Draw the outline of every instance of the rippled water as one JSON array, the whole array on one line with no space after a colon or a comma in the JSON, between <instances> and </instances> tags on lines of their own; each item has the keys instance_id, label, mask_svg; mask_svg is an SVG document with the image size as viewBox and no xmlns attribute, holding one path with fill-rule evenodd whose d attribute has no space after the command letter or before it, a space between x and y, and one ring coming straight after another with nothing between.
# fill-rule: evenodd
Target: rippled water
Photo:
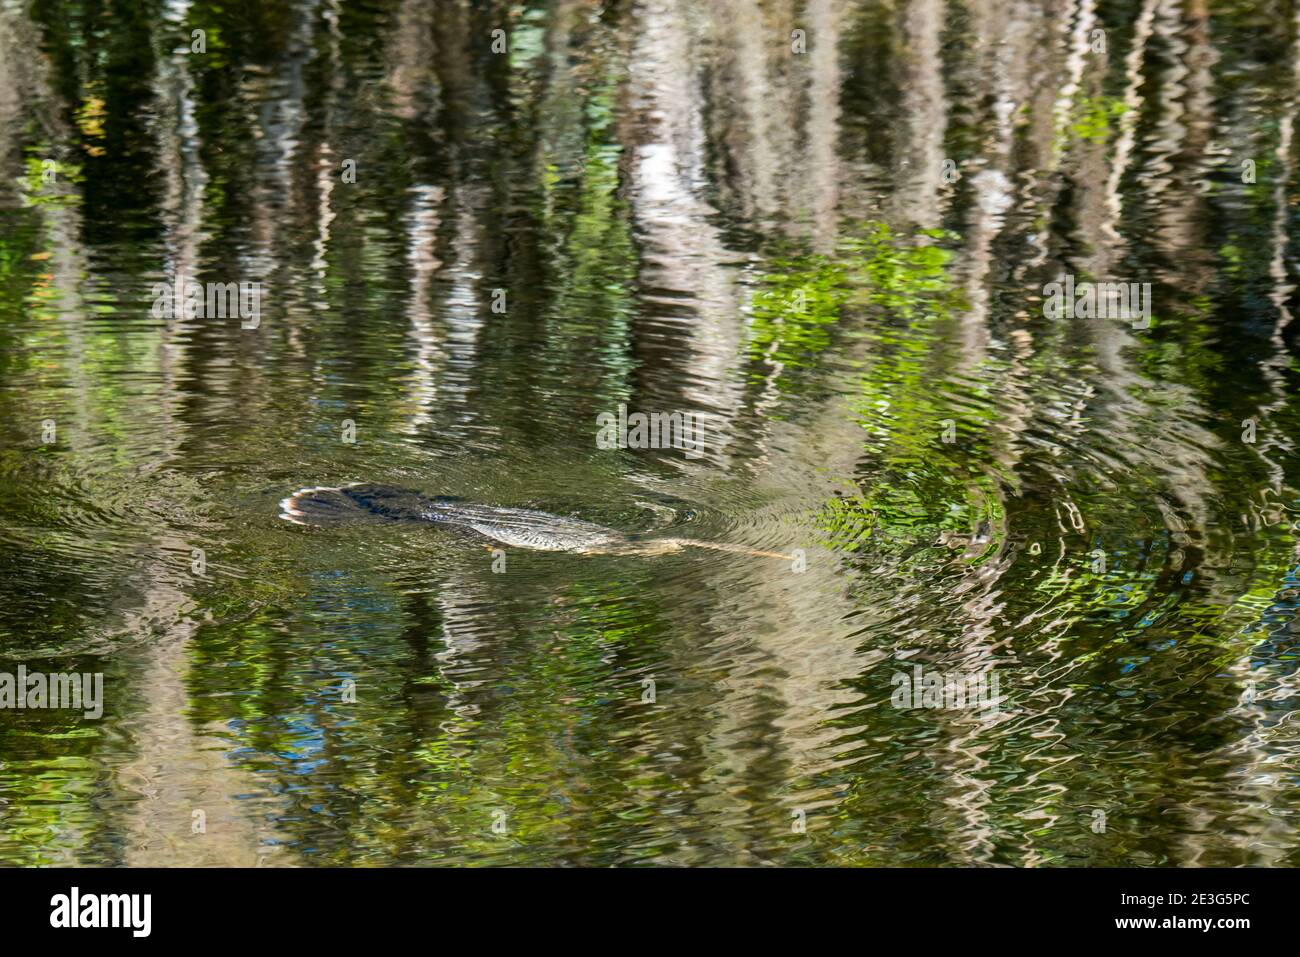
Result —
<instances>
[{"instance_id":1,"label":"rippled water","mask_svg":"<svg viewBox=\"0 0 1300 957\"><path fill-rule=\"evenodd\" d=\"M567 0L533 6L462 2L7 3L0 6L0 671L103 672L103 718L62 710L0 710L0 862L8 864L1018 864L1298 864L1300 508L1296 348L1298 29L1294 4L1148 0L1125 3ZM278 519L280 499L298 487L359 481L579 517L625 531L802 555L798 563L698 548L657 556L505 550L414 523L305 528ZM1152 323L1044 316L1044 285L1067 273L1082 280L1151 282ZM618 408L707 413L704 452L596 447L596 417ZM261 320L154 317L152 287L180 274L206 282L262 282ZM997 711L894 707L895 675L997 675Z\"/></svg>"}]
</instances>

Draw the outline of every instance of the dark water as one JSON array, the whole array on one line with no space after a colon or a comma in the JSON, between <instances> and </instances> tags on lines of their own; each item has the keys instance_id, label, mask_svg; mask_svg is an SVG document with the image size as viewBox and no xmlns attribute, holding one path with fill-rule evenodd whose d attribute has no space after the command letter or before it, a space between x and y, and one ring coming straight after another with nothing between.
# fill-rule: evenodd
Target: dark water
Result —
<instances>
[{"instance_id":1,"label":"dark water","mask_svg":"<svg viewBox=\"0 0 1300 957\"><path fill-rule=\"evenodd\" d=\"M0 862L8 864L426 864L1299 865L1300 464L1296 361L1298 9L1285 2L646 2L36 3L0 8L0 670L103 673L103 718L62 710L0 710ZM355 480L577 516L620 529L803 554L806 564L694 548L656 557L505 550L417 526L299 527L277 519L279 500L298 487ZM1043 284L1063 276L1151 283L1151 323L1045 317ZM704 451L597 448L596 415L628 409L708 413ZM152 287L179 274L205 282L260 282L265 290L257 329L232 318L154 317ZM894 677L914 668L999 677L997 710L893 707Z\"/></svg>"}]
</instances>

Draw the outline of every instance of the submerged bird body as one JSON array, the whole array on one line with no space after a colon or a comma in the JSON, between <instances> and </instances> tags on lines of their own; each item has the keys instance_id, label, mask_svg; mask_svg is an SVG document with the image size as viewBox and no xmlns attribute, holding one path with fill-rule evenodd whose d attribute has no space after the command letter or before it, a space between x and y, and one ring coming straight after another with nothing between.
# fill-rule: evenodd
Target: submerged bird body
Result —
<instances>
[{"instance_id":1,"label":"submerged bird body","mask_svg":"<svg viewBox=\"0 0 1300 957\"><path fill-rule=\"evenodd\" d=\"M584 551L620 544L624 537L616 531L578 519L564 518L540 511L466 504L440 510L437 521L462 527L506 545L548 551Z\"/></svg>"},{"instance_id":2,"label":"submerged bird body","mask_svg":"<svg viewBox=\"0 0 1300 957\"><path fill-rule=\"evenodd\" d=\"M281 501L281 518L303 525L326 525L371 521L425 522L476 536L507 546L546 551L615 554L664 554L690 546L784 559L788 556L724 543L711 543L675 538L643 539L594 523L535 510L474 504L447 497L428 498L407 490L367 483L360 483L338 487L312 487L299 490Z\"/></svg>"}]
</instances>

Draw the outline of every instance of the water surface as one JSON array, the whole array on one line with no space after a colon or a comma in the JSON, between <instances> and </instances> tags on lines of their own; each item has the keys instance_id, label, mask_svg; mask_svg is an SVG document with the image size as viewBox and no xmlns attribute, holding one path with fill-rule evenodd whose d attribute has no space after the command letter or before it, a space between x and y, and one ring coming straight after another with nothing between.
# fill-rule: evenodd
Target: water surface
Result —
<instances>
[{"instance_id":1,"label":"water surface","mask_svg":"<svg viewBox=\"0 0 1300 957\"><path fill-rule=\"evenodd\" d=\"M1296 345L1298 28L1294 3L1178 2L564 0L538 5L422 1L7 3L0 6L0 670L103 672L106 713L96 722L67 711L0 710L0 863L15 865L1299 865L1300 519ZM621 529L803 554L807 565L699 549L655 557L506 551L504 572L482 545L418 526L305 529L277 519L278 501L295 488L354 480L572 515ZM1152 324L1044 317L1043 284L1062 276L1152 283ZM596 417L618 408L708 413L705 451L597 448ZM207 282L261 282L262 319L154 317L151 289L179 274ZM918 666L946 673L997 673L999 711L894 708L892 676Z\"/></svg>"}]
</instances>

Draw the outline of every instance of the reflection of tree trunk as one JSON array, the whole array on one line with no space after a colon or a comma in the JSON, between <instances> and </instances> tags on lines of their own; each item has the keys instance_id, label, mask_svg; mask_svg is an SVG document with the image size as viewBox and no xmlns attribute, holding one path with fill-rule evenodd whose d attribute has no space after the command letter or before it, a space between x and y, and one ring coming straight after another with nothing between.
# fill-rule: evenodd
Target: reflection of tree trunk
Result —
<instances>
[{"instance_id":1,"label":"reflection of tree trunk","mask_svg":"<svg viewBox=\"0 0 1300 957\"><path fill-rule=\"evenodd\" d=\"M479 340L484 323L480 301L482 226L474 211L483 208L479 189L462 184L451 199L455 214L455 230L446 270L450 284L440 308L446 327L444 346L447 358L440 390L457 409L457 420L462 427L477 417L478 413L469 399L478 377L473 374L479 362Z\"/></svg>"},{"instance_id":2,"label":"reflection of tree trunk","mask_svg":"<svg viewBox=\"0 0 1300 957\"><path fill-rule=\"evenodd\" d=\"M703 105L694 84L696 53L687 25L692 21L673 0L653 0L637 9L630 63L634 114L643 119L622 137L631 147L631 205L642 247L639 283L646 309L636 334L656 353L656 381L683 381L686 407L722 409L727 428L741 402L736 364L744 359L740 314L743 292L727 262L735 259L710 221L714 212L697 194L706 178ZM742 44L757 50L753 57L741 53L734 69L754 82L740 99L741 117L727 117L722 129L739 122L744 132L728 140L743 208L763 217L783 202L788 213L810 215L809 231L824 249L834 245L839 177L839 2L817 2L808 10L808 53L802 57L789 51L789 29L775 30L752 8L725 22L724 37L739 29ZM759 785L748 764L757 751L789 765L785 779L811 777L834 766L837 732L823 723L828 711L855 699L845 683L861 671L862 659L852 640L827 642L823 634L792 642L788 634L758 633L741 652L732 646L727 665L734 678L722 687L708 741L710 765L727 769L751 788ZM825 621L829 602L839 609L830 618L848 621L854 611L831 556L812 550L808 570L799 576L775 562L749 590L744 615L724 606L707 622L709 635L743 634L752 618L754 602L770 607L773 621ZM802 461L819 461L832 476L850 473L861 448L861 429L836 401L797 426L775 421L765 423L775 450L764 455L757 481L788 500ZM797 144L793 96L784 100L763 92L794 84L784 77L808 71L806 143ZM775 830L789 827L787 800L749 792L743 796L751 823L768 815ZM813 508L831 496L832 477L823 487L802 486L804 505ZM667 611L684 630L696 631L701 624L689 609ZM815 811L824 793L791 797L806 811ZM781 170L798 171L783 197L775 191ZM737 834L736 853L743 857L746 839ZM731 654L741 654L752 667L738 667ZM772 49L770 72L760 51ZM687 347L657 345L666 338Z\"/></svg>"},{"instance_id":3,"label":"reflection of tree trunk","mask_svg":"<svg viewBox=\"0 0 1300 957\"><path fill-rule=\"evenodd\" d=\"M904 23L906 46L903 111L905 140L894 176L899 185L896 195L899 215L919 229L932 229L940 225L939 202L944 157L944 136L947 123L948 102L943 82L940 36L943 24L944 0L916 0L907 5Z\"/></svg>"},{"instance_id":4,"label":"reflection of tree trunk","mask_svg":"<svg viewBox=\"0 0 1300 957\"><path fill-rule=\"evenodd\" d=\"M1174 0L1160 0L1153 34L1196 66L1191 72L1178 61L1167 70L1163 84L1151 93L1158 121L1145 142L1143 154L1152 156L1142 171L1148 195L1161 197L1158 212L1164 227L1154 232L1155 241L1166 248L1170 262L1188 264L1173 280L1174 287L1190 291L1203 288L1210 273L1193 262L1188 250L1193 248L1192 223L1201 219L1201 160L1193 159L1188 171L1176 176L1172 159L1189 151L1190 144L1203 149L1205 131L1213 122L1202 113L1212 102L1207 94L1209 53L1204 49L1204 25L1192 26L1193 51L1176 37L1181 21ZM1131 465L1163 475L1170 494L1190 518L1183 525L1199 531L1210 524L1209 498L1213 497L1209 454L1203 450L1216 448L1219 440L1200 425L1204 417L1194 411L1199 401L1190 388L1164 383L1163 390L1183 394L1184 400L1178 404L1180 419L1176 432L1168 423L1147 428L1134 425L1159 413L1139 397L1152 385L1134 373L1122 354L1134 344L1127 327L1114 319L1087 320L1091 340L1107 379L1107 389L1115 401L1111 412L1124 418L1121 424L1107 424L1121 436L1143 436L1132 444L1132 453L1143 460ZM1180 545L1191 541L1185 531L1173 532ZM1188 116L1191 108L1202 112ZM1190 76L1190 87L1181 83Z\"/></svg>"},{"instance_id":5,"label":"reflection of tree trunk","mask_svg":"<svg viewBox=\"0 0 1300 957\"><path fill-rule=\"evenodd\" d=\"M811 44L808 55L810 74L807 116L807 144L808 162L806 175L809 193L807 207L812 216L811 231L816 248L825 254L833 250L837 234L837 207L840 166L838 147L840 110L839 103L841 77L838 52L842 17L841 0L808 0L807 11Z\"/></svg>"},{"instance_id":6,"label":"reflection of tree trunk","mask_svg":"<svg viewBox=\"0 0 1300 957\"><path fill-rule=\"evenodd\" d=\"M735 256L729 254L709 218L715 213L696 193L704 182L705 141L699 91L694 83L694 52L687 25L693 21L677 0L650 0L634 11L634 48L628 62L635 113L645 118L637 129L626 129L624 139L633 154L630 193L632 211L643 247L638 279L644 311L634 330L640 352L657 364L655 380L643 382L634 403L644 403L650 411L678 409L713 413L710 458L715 462L730 438L730 424L742 402L735 368L742 354L741 296L736 270L725 264ZM650 388L665 381L682 383L677 395L653 395Z\"/></svg>"},{"instance_id":7,"label":"reflection of tree trunk","mask_svg":"<svg viewBox=\"0 0 1300 957\"><path fill-rule=\"evenodd\" d=\"M130 694L144 707L127 719L135 732L136 755L116 769L117 786L134 795L125 862L128 866L254 866L261 853L271 851L273 831L258 820L267 808L237 800L236 795L258 793L263 787L230 762L228 738L220 721L199 732L187 715L190 701L184 677L190 665L187 644L198 626L186 616L192 607L186 595L170 581L169 570L162 565L146 571L144 606L125 623L129 633L146 633L167 622L165 633L138 648ZM154 544L173 559L189 554L186 542L161 535ZM206 833L193 833L194 811L203 811Z\"/></svg>"},{"instance_id":8,"label":"reflection of tree trunk","mask_svg":"<svg viewBox=\"0 0 1300 957\"><path fill-rule=\"evenodd\" d=\"M1188 0L1189 8L1185 14L1180 0L1162 0L1156 10L1154 34L1173 57L1153 102L1158 106L1156 123L1144 146L1146 195L1160 227L1152 231L1152 242L1165 252L1167 284L1191 296L1205 289L1214 276L1212 259L1198 252L1204 248L1205 196L1202 187L1209 172L1205 149L1213 122L1210 66L1215 58L1206 33L1207 16L1202 0Z\"/></svg>"},{"instance_id":9,"label":"reflection of tree trunk","mask_svg":"<svg viewBox=\"0 0 1300 957\"><path fill-rule=\"evenodd\" d=\"M411 187L407 229L407 254L411 296L408 308L411 325L409 336L414 348L408 398L411 410L406 429L416 435L430 422L438 396L437 380L446 364L432 310L433 282L443 263L435 251L441 219L439 210L446 196L444 187L421 183ZM440 87L434 67L437 53L434 37L435 19L433 7L422 0L403 0L388 47L389 85L394 91L393 114L409 122L432 123L440 100Z\"/></svg>"},{"instance_id":10,"label":"reflection of tree trunk","mask_svg":"<svg viewBox=\"0 0 1300 957\"><path fill-rule=\"evenodd\" d=\"M1064 60L1064 80L1054 101L1054 140L1050 168L1054 170L1061 157L1055 143L1061 142L1074 118L1083 79L1088 63L1090 34L1096 23L1096 13L1094 0L1078 0L1071 20L1061 19L1061 27L1067 44Z\"/></svg>"},{"instance_id":11,"label":"reflection of tree trunk","mask_svg":"<svg viewBox=\"0 0 1300 957\"><path fill-rule=\"evenodd\" d=\"M412 188L412 202L408 217L408 256L411 273L411 300L408 307L411 319L410 337L416 346L408 398L413 407L407 428L413 434L418 434L430 421L438 396L438 377L445 372L446 357L431 311L431 285L442 264L435 251L440 220L438 210L444 198L442 187L420 185Z\"/></svg>"},{"instance_id":12,"label":"reflection of tree trunk","mask_svg":"<svg viewBox=\"0 0 1300 957\"><path fill-rule=\"evenodd\" d=\"M1294 866L1294 827L1283 814L1268 813L1284 803L1299 768L1295 759L1280 760L1280 755L1294 754L1294 736L1286 719L1279 720L1266 704L1300 698L1300 672L1274 667L1257 668L1257 647L1254 642L1228 668L1242 689L1242 699L1228 715L1250 725L1249 731L1215 755L1232 767L1225 779L1186 813L1193 826L1184 841L1187 866L1224 862L1203 860L1211 853L1204 836L1222 831L1222 807L1244 806L1243 795L1249 795L1254 814L1248 825L1235 825L1250 834L1251 866ZM1274 161L1273 254L1268 272L1274 283L1270 298L1278 315L1271 338L1275 355L1259 365L1274 399L1259 408L1260 442L1253 447L1270 472L1272 490L1284 501L1285 468L1267 453L1275 449L1291 455L1294 445L1273 423L1264 428L1273 413L1287 407L1285 371L1292 359L1283 335L1292 318L1288 303L1294 288L1286 268L1289 205L1287 199L1293 173L1292 148L1300 91L1300 6L1293 13L1291 58L1293 68L1278 126L1278 139ZM1253 602L1242 603L1252 614L1248 623L1274 641L1279 640L1276 627L1269 629L1270 614L1278 606L1291 611L1290 587L1283 585L1264 615L1258 615ZM1266 561L1260 571L1293 575L1295 569L1281 569ZM1270 532L1260 529L1268 549ZM1250 597L1255 589L1247 587L1243 594Z\"/></svg>"},{"instance_id":13,"label":"reflection of tree trunk","mask_svg":"<svg viewBox=\"0 0 1300 957\"><path fill-rule=\"evenodd\" d=\"M1124 112L1119 119L1119 135L1115 138L1114 153L1106 183L1105 198L1106 216L1101 225L1099 247L1094 272L1101 277L1107 275L1113 264L1119 260L1123 241L1119 229L1120 219L1123 213L1123 196L1119 188L1132 160L1138 122L1143 101L1139 91L1145 82L1146 49L1152 33L1152 24L1157 0L1143 0L1143 5L1135 22L1132 44L1125 61L1125 75Z\"/></svg>"},{"instance_id":14,"label":"reflection of tree trunk","mask_svg":"<svg viewBox=\"0 0 1300 957\"><path fill-rule=\"evenodd\" d=\"M28 122L35 121L44 140L52 144L67 142L67 133L55 110L49 93L52 67L44 57L33 57L30 52L40 48L40 32L22 12L20 6L0 6L0 195L8 195L12 185L26 177L26 157L22 149Z\"/></svg>"},{"instance_id":15,"label":"reflection of tree trunk","mask_svg":"<svg viewBox=\"0 0 1300 957\"><path fill-rule=\"evenodd\" d=\"M1074 10L1072 0L1055 0L1043 12L1034 29L1052 40L1045 56L1035 49L1028 57L1022 122L1026 128L1018 143L1018 153L1024 157L1022 168L1031 176L1018 176L1018 222L1025 233L1022 242L1031 254L1019 257L1012 269L1015 284L1019 284L1044 266L1051 252L1051 231L1034 226L1039 217L1048 215L1061 189L1060 177L1052 175L1059 166L1066 133L1064 124L1074 108L1074 98L1085 63L1084 52L1079 45L1085 36L1070 24ZM1076 20L1085 15L1080 10Z\"/></svg>"},{"instance_id":16,"label":"reflection of tree trunk","mask_svg":"<svg viewBox=\"0 0 1300 957\"><path fill-rule=\"evenodd\" d=\"M23 431L39 436L43 418L55 418L59 443L78 453L91 446L91 424L94 418L93 385L86 371L87 345L82 323L86 305L81 291L89 268L84 250L82 217L78 204L40 205L51 288L59 291L55 305L66 342L66 373L72 397L72 422L62 420L53 409L30 409L31 420ZM35 119L45 140L52 144L49 159L63 159L73 151L53 145L72 142L72 134L62 121L52 88L52 69L45 59L33 60L29 52L40 48L40 31L25 15L9 8L0 9L0 133L0 148L12 147L7 154L0 154L0 167L5 183L26 180L26 158L18 147L24 140L24 127ZM77 192L62 174L52 183L40 183L40 191L71 196Z\"/></svg>"},{"instance_id":17,"label":"reflection of tree trunk","mask_svg":"<svg viewBox=\"0 0 1300 957\"><path fill-rule=\"evenodd\" d=\"M208 176L200 160L201 143L195 118L194 82L188 71L189 56L173 54L159 60L156 84L159 115L157 150L165 184L163 210L166 221L166 249L170 260L163 269L168 281L197 280L200 272L199 249L206 236L202 228L202 207ZM194 339L196 321L174 314L165 320L160 334L159 359L167 414L163 421L169 451L179 448L180 443L175 416L181 413L180 398L176 392L177 370L185 368L189 343ZM171 11L172 17L166 24L169 32L183 26L188 2Z\"/></svg>"},{"instance_id":18,"label":"reflection of tree trunk","mask_svg":"<svg viewBox=\"0 0 1300 957\"><path fill-rule=\"evenodd\" d=\"M432 5L424 0L403 0L398 10L387 48L387 59L390 64L387 85L393 92L392 113L407 122L432 118L428 115L438 104L439 83L434 68L438 54L434 39L435 15Z\"/></svg>"},{"instance_id":19,"label":"reflection of tree trunk","mask_svg":"<svg viewBox=\"0 0 1300 957\"><path fill-rule=\"evenodd\" d=\"M82 286L88 267L82 240L83 221L77 205L39 205L42 252L47 253L48 289L58 292L49 308L56 313L63 342L64 376L71 406L71 422L61 408L5 404L5 411L31 417L19 424L19 431L33 437L41 435L43 419L55 418L58 443L76 454L92 446L90 427L94 420L93 385L85 369L87 350L81 320L85 306ZM42 138L51 145L49 159L64 159L70 151L52 146L73 141L70 132L61 120L52 89L52 71L46 59L30 57L30 51L40 48L40 32L20 7L0 7L0 196L7 200L11 183L21 191L27 188L26 158L21 148L29 125L38 126ZM79 864L75 853L85 842L81 818L86 807L70 803L55 806L48 820L51 832L28 840L40 846L40 856L61 867ZM76 189L61 176L53 183L39 183L38 191L68 198L75 196ZM0 818L7 826L6 805L0 801ZM105 697L113 693L110 687L104 688ZM13 205L18 206L22 200L15 195Z\"/></svg>"},{"instance_id":20,"label":"reflection of tree trunk","mask_svg":"<svg viewBox=\"0 0 1300 957\"><path fill-rule=\"evenodd\" d=\"M339 59L342 35L339 26L340 0L326 0L322 15L327 24L330 81L323 105L322 141L319 148L316 182L317 200L315 211L316 236L310 268L314 276L313 290L318 301L308 307L313 313L319 305L324 307L327 295L326 288L327 256L335 214L332 205L334 186L342 171L341 162L334 154L330 144L334 134L334 122L337 99L342 92L342 81ZM296 324L289 332L290 345L300 358L304 352L304 346Z\"/></svg>"},{"instance_id":21,"label":"reflection of tree trunk","mask_svg":"<svg viewBox=\"0 0 1300 957\"><path fill-rule=\"evenodd\" d=\"M144 707L130 718L136 729L136 756L116 769L118 784L139 797L132 807L127 865L244 866L258 863L259 833L267 829L250 818L250 807L235 800L235 795L255 793L260 787L230 763L220 723L204 732L196 731L187 715L189 700L185 679L188 667L187 644L198 626L188 616L193 606L168 562L186 561L192 544L160 530L152 544L153 553L167 558L150 560L140 572L143 606L127 618L127 634L148 634L161 624L163 635L140 646L133 696ZM161 61L157 81L160 114L169 120L161 132L159 159L168 186L167 237L174 275L195 277L200 269L197 253L202 234L202 197L207 175L201 165L190 78L184 55ZM161 461L178 457L185 433L175 417L184 405L177 389L178 371L185 366L185 345L193 333L180 316L163 324L159 343L163 447ZM205 833L192 833L195 810L206 814Z\"/></svg>"},{"instance_id":22,"label":"reflection of tree trunk","mask_svg":"<svg viewBox=\"0 0 1300 957\"><path fill-rule=\"evenodd\" d=\"M1108 154L1109 138L1098 142L1080 141L1075 148L1071 175L1076 191L1075 208L1078 231L1088 252L1081 258L1087 275L1098 281L1138 281L1147 277L1113 276L1110 271L1123 257L1122 241L1115 228L1122 205L1119 185L1132 157L1142 99L1137 90L1153 82L1142 73L1158 0L1146 0L1135 23L1132 47L1126 59L1125 111L1120 117L1112 155ZM1107 376L1103 389L1113 401L1106 410L1124 423L1116 427L1113 419L1102 426L1113 434L1145 436L1133 445L1135 451L1144 456L1152 443L1166 445L1153 465L1160 470L1176 472L1169 477L1171 492L1191 512L1191 522L1185 521L1176 505L1158 502L1175 538L1184 546L1193 540L1187 529L1204 529L1210 515L1199 491L1209 488L1208 457L1202 456L1198 466L1183 447L1184 434L1170 435L1168 430L1146 427L1154 411L1137 397L1151 385L1134 373L1125 353L1137 344L1127 328L1117 319L1080 320ZM1163 108L1169 129L1183 129L1175 118L1183 108L1176 102ZM1089 429L1080 423L1074 426L1076 437ZM1213 439L1201 429L1200 440L1213 444ZM1188 389L1188 404L1196 401ZM1158 437L1154 440L1146 436L1153 431Z\"/></svg>"},{"instance_id":23,"label":"reflection of tree trunk","mask_svg":"<svg viewBox=\"0 0 1300 957\"><path fill-rule=\"evenodd\" d=\"M1043 61L1038 52L1047 26L1040 11L1021 3L973 10L981 35L997 38L977 64L978 74L966 83L980 94L977 101L992 103L984 154L971 182L972 201L958 267L964 275L970 309L961 322L957 379L984 375L989 360L990 290L1003 282L997 249L1011 213L1018 223L1033 223L1034 209L1014 211L1016 205L1041 203L1052 193L1023 188L1021 204L1015 203L1013 182L1019 179L1014 154L1020 104L1039 103L1024 120L1038 163L1052 170L1059 159L1056 142L1071 114L1087 64L1087 36L1095 19L1090 1L1082 0L1071 29L1062 34L1061 69L1041 68L1060 86L1056 93L1032 65ZM972 503L975 511L1004 516L989 535L997 550L972 567L948 597L960 603L964 627L957 652L938 654L933 667L970 676L1005 666L998 620L1007 602L999 582L1015 560L1009 549L1007 484L1013 483L1026 449L1022 436L1036 416L1027 361L1034 353L1033 338L1025 328L1012 331L1015 350L997 391L998 415L991 426L1002 436L992 452L998 467L983 469L986 479ZM955 864L989 863L998 843L989 819L996 783L987 758L991 726L1010 720L1006 713L991 719L964 713L955 717L940 711L932 718L943 725L948 744L935 761L948 775L941 801L932 806L937 826L949 832L950 855ZM1040 860L1033 838L1024 837L1022 864ZM1063 786L1041 785L1040 807L1047 807ZM1022 699L1029 689L1008 687L1009 673L1002 670L1002 692ZM987 494L997 497L996 508L976 507ZM1057 818L1043 810L1041 826L1050 828ZM955 817L950 823L937 818L947 812ZM1063 733L1043 733L1064 743ZM1042 688L1038 695L1058 693Z\"/></svg>"},{"instance_id":24,"label":"reflection of tree trunk","mask_svg":"<svg viewBox=\"0 0 1300 957\"><path fill-rule=\"evenodd\" d=\"M852 681L885 656L880 650L863 653L859 640L894 612L882 606L866 611L853 596L837 556L808 541L791 541L787 547L807 550L807 570L795 574L788 563L759 559L741 559L759 564L740 578L722 562L705 581L720 596L734 595L743 579L744 601L721 600L702 625L715 654L691 665L727 673L708 712L712 720L705 743L710 769L725 769L734 781L744 783L745 794L728 793L728 800L744 801L745 834L734 837L735 849L757 839L753 829L769 822L773 835L788 831L791 811L799 808L808 815L810 831L817 827L817 810L835 807L836 798L817 785L818 778L834 771L852 745L844 741L843 729L829 724L827 717L862 700ZM755 481L759 494L781 500L790 514L812 510L825 503L853 470L861 453L862 431L850 409L833 399L797 422L770 421L769 452ZM809 789L768 794L750 766L756 753L781 764L783 782L810 781ZM702 627L697 608L673 608L663 611L677 634L699 635ZM838 622L839 633L798 627L804 622ZM794 623L794 628L753 628L756 621ZM822 480L809 481L806 462L818 462ZM856 351L867 353L865 342Z\"/></svg>"},{"instance_id":25,"label":"reflection of tree trunk","mask_svg":"<svg viewBox=\"0 0 1300 957\"><path fill-rule=\"evenodd\" d=\"M724 109L714 121L726 121L727 128L718 132L719 144L736 170L734 177L727 177L725 166L718 178L736 191L731 206L749 219L767 222L782 206L776 186L783 175L782 161L789 153L782 153L775 137L789 135L782 126L781 117L772 113L773 98L778 90L787 95L782 75L773 75L776 65L786 58L773 37L780 38L779 28L766 19L761 5L747 0L716 0L718 36L731 41L718 44L719 75L709 97L716 103L722 102L730 89L738 99L738 116Z\"/></svg>"},{"instance_id":26,"label":"reflection of tree trunk","mask_svg":"<svg viewBox=\"0 0 1300 957\"><path fill-rule=\"evenodd\" d=\"M978 35L997 39L980 60L977 80L992 103L992 113L987 118L991 132L986 139L982 168L972 175L973 202L966 224L966 240L958 270L964 274L969 308L962 316L959 374L975 370L984 359L988 343L988 284L994 242L1002 229L1012 202L1012 185L1009 178L1017 102L1022 102L1029 92L1026 64L1034 59L1028 51L1041 43L1033 28L1032 11L1019 4L994 4L988 8L977 6L971 11ZM1011 52L1026 47L1023 59Z\"/></svg>"},{"instance_id":27,"label":"reflection of tree trunk","mask_svg":"<svg viewBox=\"0 0 1300 957\"><path fill-rule=\"evenodd\" d=\"M412 396L427 409L430 397L437 394L445 419L442 426L450 435L466 428L483 413L472 397L479 381L485 313L489 306L482 289L488 242L494 237L488 220L495 198L480 182L488 178L486 169L477 168L472 125L481 121L485 103L494 104L499 93L488 86L491 78L475 67L475 51L491 39L488 29L476 35L480 13L501 30L510 26L506 13L475 9L463 0L447 0L437 5L434 21L437 138L446 148L445 179L413 187L414 202L408 217L408 247L416 296L411 335L417 344L417 369Z\"/></svg>"},{"instance_id":28,"label":"reflection of tree trunk","mask_svg":"<svg viewBox=\"0 0 1300 957\"><path fill-rule=\"evenodd\" d=\"M1291 157L1297 108L1300 103L1300 8L1293 24L1293 71L1287 98L1287 107L1279 122L1278 141L1274 163L1274 213L1272 234L1273 252L1268 273L1274 284L1269 297L1278 313L1270 339L1274 355L1260 364L1261 371L1274 397L1272 401L1260 407L1257 413L1261 426L1259 440L1254 448L1269 470L1274 491L1280 493L1285 479L1284 465L1267 454L1276 449L1288 456L1294 452L1295 444L1270 417L1287 405L1287 370L1292 360L1285 338L1285 332L1293 318L1288 304L1295 289L1287 270L1287 253L1289 242L1287 226L1290 209L1288 194L1294 173Z\"/></svg>"},{"instance_id":29,"label":"reflection of tree trunk","mask_svg":"<svg viewBox=\"0 0 1300 957\"><path fill-rule=\"evenodd\" d=\"M294 188L299 156L307 155L301 142L306 116L304 102L307 90L303 72L314 52L315 34L315 10L296 10L295 21L286 39L286 51L273 74L248 78L249 100L259 104L258 124L262 133L256 148L256 169L251 172L250 241L238 265L239 280L263 282L267 292L262 301L271 300L282 306L292 342L300 342L299 324L305 324L314 312L300 292L311 287L290 273L294 269L284 251L291 241L286 236L291 219L289 212L301 194ZM262 325L255 331L241 329L239 322L226 325L227 345L240 352L253 350L259 338L269 334L265 314ZM231 394L265 395L261 388L244 387ZM249 362L241 369L245 375L256 375L259 367ZM327 145L321 159L329 157Z\"/></svg>"}]
</instances>

